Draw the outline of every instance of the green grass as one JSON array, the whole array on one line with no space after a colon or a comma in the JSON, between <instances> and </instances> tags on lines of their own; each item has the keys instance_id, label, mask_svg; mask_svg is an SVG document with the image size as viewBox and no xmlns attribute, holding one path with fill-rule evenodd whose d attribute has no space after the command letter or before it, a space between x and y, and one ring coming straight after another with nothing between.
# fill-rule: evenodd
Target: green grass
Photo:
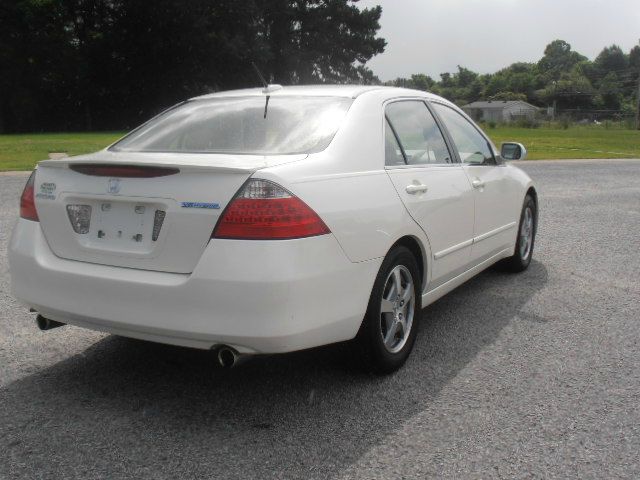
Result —
<instances>
[{"instance_id":1,"label":"green grass","mask_svg":"<svg viewBox=\"0 0 640 480\"><path fill-rule=\"evenodd\" d=\"M640 131L617 128L606 128L602 126L573 126L565 130L558 127L545 126L535 129L502 126L484 129L498 146L504 141L516 141L524 144L529 151L528 159L609 158L640 158ZM50 152L66 152L71 156L100 150L124 135L120 132L100 132L98 133L68 133L0 135L0 171L19 170L31 170L38 161L46 159Z\"/></svg>"},{"instance_id":2,"label":"green grass","mask_svg":"<svg viewBox=\"0 0 640 480\"><path fill-rule=\"evenodd\" d=\"M23 170L31 170L37 162L48 158L49 152L66 152L70 155L77 155L97 151L112 143L124 134L120 132L98 132L96 133L71 133L33 134L0 135L0 171Z\"/></svg>"},{"instance_id":3,"label":"green grass","mask_svg":"<svg viewBox=\"0 0 640 480\"><path fill-rule=\"evenodd\" d=\"M499 126L493 129L489 128L484 129L499 149L501 142L512 141L523 143L528 151L528 159L534 160L539 159L610 158L640 158L640 131L614 128L607 129L603 126L572 126L565 130L558 128L541 127L536 129Z\"/></svg>"}]
</instances>

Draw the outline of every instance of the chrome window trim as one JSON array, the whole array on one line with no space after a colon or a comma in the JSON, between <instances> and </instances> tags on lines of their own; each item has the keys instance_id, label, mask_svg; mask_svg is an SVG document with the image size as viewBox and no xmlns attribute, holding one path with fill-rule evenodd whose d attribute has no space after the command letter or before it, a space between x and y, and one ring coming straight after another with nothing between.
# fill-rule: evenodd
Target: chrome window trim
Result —
<instances>
[{"instance_id":1,"label":"chrome window trim","mask_svg":"<svg viewBox=\"0 0 640 480\"><path fill-rule=\"evenodd\" d=\"M461 164L456 162L457 163L439 163L408 165L402 165L384 166L384 170L407 169L419 169L439 167L444 167L448 168L455 167L461 167Z\"/></svg>"}]
</instances>

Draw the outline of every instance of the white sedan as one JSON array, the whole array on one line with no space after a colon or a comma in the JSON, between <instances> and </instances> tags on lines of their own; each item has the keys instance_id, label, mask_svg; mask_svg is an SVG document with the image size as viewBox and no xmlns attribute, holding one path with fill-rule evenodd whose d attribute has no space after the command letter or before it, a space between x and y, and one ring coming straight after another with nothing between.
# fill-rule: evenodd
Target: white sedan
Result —
<instances>
[{"instance_id":1,"label":"white sedan","mask_svg":"<svg viewBox=\"0 0 640 480\"><path fill-rule=\"evenodd\" d=\"M447 100L421 91L375 86L326 86L270 87L217 93L188 100L160 114L108 148L94 154L40 162L25 186L9 252L13 294L36 313L42 330L67 324L158 342L215 350L222 365L230 366L242 355L281 353L349 340L374 371L389 372L403 365L414 344L421 309L499 260L513 271L525 270L531 261L538 215L538 198L530 177L504 160L525 158L525 147L516 143L503 144L501 153L467 115Z\"/></svg>"}]
</instances>

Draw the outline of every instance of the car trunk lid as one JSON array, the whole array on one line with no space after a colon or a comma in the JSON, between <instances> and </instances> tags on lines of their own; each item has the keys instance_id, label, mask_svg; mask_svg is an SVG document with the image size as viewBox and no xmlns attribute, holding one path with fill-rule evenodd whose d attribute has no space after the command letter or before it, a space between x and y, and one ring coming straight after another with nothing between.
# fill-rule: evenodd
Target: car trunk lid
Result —
<instances>
[{"instance_id":1,"label":"car trunk lid","mask_svg":"<svg viewBox=\"0 0 640 480\"><path fill-rule=\"evenodd\" d=\"M44 235L52 251L61 258L113 266L178 273L192 272L209 241L213 229L222 211L245 181L258 169L301 159L307 155L266 156L246 155L139 153L114 153L106 151L94 155L39 162L35 183L35 201Z\"/></svg>"}]
</instances>

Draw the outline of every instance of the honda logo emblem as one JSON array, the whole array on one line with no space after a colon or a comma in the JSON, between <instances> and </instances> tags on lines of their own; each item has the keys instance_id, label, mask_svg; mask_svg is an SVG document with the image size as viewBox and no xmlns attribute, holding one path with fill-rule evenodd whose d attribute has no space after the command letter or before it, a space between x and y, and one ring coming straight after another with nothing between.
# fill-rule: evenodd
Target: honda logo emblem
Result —
<instances>
[{"instance_id":1,"label":"honda logo emblem","mask_svg":"<svg viewBox=\"0 0 640 480\"><path fill-rule=\"evenodd\" d=\"M112 178L108 180L108 182L107 189L108 193L115 194L119 193L121 188L121 180L117 178Z\"/></svg>"}]
</instances>

